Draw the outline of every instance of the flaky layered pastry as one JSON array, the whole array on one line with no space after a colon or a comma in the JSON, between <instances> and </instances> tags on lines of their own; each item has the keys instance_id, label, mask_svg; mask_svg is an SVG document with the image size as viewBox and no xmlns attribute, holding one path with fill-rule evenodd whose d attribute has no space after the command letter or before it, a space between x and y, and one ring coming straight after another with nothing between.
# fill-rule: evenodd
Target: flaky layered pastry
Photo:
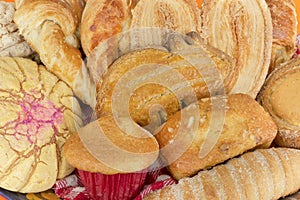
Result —
<instances>
[{"instance_id":1,"label":"flaky layered pastry","mask_svg":"<svg viewBox=\"0 0 300 200\"><path fill-rule=\"evenodd\" d=\"M257 94L263 84L267 74L270 62L272 46L272 21L270 12L265 0L226 0L222 1L214 0L204 0L202 6L202 36L207 43L223 51L235 59L239 74L237 82L231 92L234 93L243 93L248 94L254 98Z\"/></svg>"},{"instance_id":2,"label":"flaky layered pastry","mask_svg":"<svg viewBox=\"0 0 300 200\"><path fill-rule=\"evenodd\" d=\"M294 0L266 0L271 13L273 29L273 39L272 54L269 72L273 71L277 67L281 64L291 59L291 58L295 52L296 39L297 33L297 15Z\"/></svg>"},{"instance_id":3,"label":"flaky layered pastry","mask_svg":"<svg viewBox=\"0 0 300 200\"><path fill-rule=\"evenodd\" d=\"M170 38L168 46L165 46L170 50L149 48L133 51L122 56L111 65L103 75L103 81L98 83L97 88L97 99L96 112L98 117L108 114L114 113L120 116L130 117L136 122L142 126L148 126L152 131L156 125L160 125L167 117L200 98L207 97L218 94L224 94L229 92L234 84L236 79L235 69L230 58L223 53L203 43L199 44L189 45L180 38L176 36Z\"/></svg>"},{"instance_id":4,"label":"flaky layered pastry","mask_svg":"<svg viewBox=\"0 0 300 200\"><path fill-rule=\"evenodd\" d=\"M278 135L275 140L276 144L280 146L289 147L300 148L300 105L300 96L299 91L300 81L300 57L287 62L283 65L272 72L269 76L263 88L258 97L258 100L262 105L270 114L276 123L279 129Z\"/></svg>"},{"instance_id":5,"label":"flaky layered pastry","mask_svg":"<svg viewBox=\"0 0 300 200\"><path fill-rule=\"evenodd\" d=\"M81 40L83 49L86 55L90 55L93 49L98 46L102 42L118 34L134 29L149 27L167 28L178 32L184 34L191 31L199 31L201 24L200 13L195 0L151 0L153 1L141 0L137 1L117 0L110 1L98 0L89 0L86 4L83 14L81 30Z\"/></svg>"},{"instance_id":6,"label":"flaky layered pastry","mask_svg":"<svg viewBox=\"0 0 300 200\"><path fill-rule=\"evenodd\" d=\"M239 155L248 150L259 146L264 147L269 147L277 133L277 127L267 112L254 100L250 96L243 94L236 94L226 97L215 97L211 99L202 99L195 104L189 106L170 117L155 135L161 149L161 155L167 167L175 179L179 179L196 174L200 170L211 167L235 156Z\"/></svg>"},{"instance_id":7,"label":"flaky layered pastry","mask_svg":"<svg viewBox=\"0 0 300 200\"><path fill-rule=\"evenodd\" d=\"M215 167L210 170L205 170L200 172L196 175L194 177L181 179L178 184L169 186L149 194L143 199L148 200L173 199L181 200L186 199L197 200L201 199L218 200L229 200L233 199L244 200L276 200L293 193L300 189L300 173L299 169L300 165L300 151L298 150L285 148L272 148L270 149L260 149L253 152L246 153L238 158L231 159L226 163Z\"/></svg>"},{"instance_id":8,"label":"flaky layered pastry","mask_svg":"<svg viewBox=\"0 0 300 200\"><path fill-rule=\"evenodd\" d=\"M55 74L62 80L66 82L73 90L76 95L85 103L92 105L94 104L95 90L90 80L89 75L82 59L79 48L79 42L76 35L77 27L80 21L84 3L82 0L70 0L66 1L62 0L56 1L58 0L18 0L16 2L17 8L14 19L19 28L20 32L28 42L39 55L41 60L48 70Z\"/></svg>"},{"instance_id":9,"label":"flaky layered pastry","mask_svg":"<svg viewBox=\"0 0 300 200\"><path fill-rule=\"evenodd\" d=\"M110 175L120 173L130 173L140 171L145 169L155 162L158 156L159 150L158 143L152 134L135 124L131 127L126 120L121 118L118 119L113 116L104 116L82 128L77 133L72 135L66 142L64 148L64 154L68 162L73 166L80 170L91 172L95 172Z\"/></svg>"},{"instance_id":10,"label":"flaky layered pastry","mask_svg":"<svg viewBox=\"0 0 300 200\"><path fill-rule=\"evenodd\" d=\"M55 182L57 178L63 178L72 172L74 168L68 164L64 156L61 152L66 139L82 125L80 107L77 101L73 95L72 89L50 72L43 66L39 66L34 62L28 59L4 57L0 57L0 77L1 81L0 88L0 187L8 190L27 193L32 192L40 192L51 188Z\"/></svg>"}]
</instances>

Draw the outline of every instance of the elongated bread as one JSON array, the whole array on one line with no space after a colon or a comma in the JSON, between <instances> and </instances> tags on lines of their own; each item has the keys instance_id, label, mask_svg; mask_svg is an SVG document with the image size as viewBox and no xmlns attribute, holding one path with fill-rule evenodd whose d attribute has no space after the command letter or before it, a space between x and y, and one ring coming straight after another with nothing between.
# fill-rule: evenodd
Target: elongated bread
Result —
<instances>
[{"instance_id":1,"label":"elongated bread","mask_svg":"<svg viewBox=\"0 0 300 200\"><path fill-rule=\"evenodd\" d=\"M254 100L249 95L241 94L234 94L227 97L217 97L209 99L203 99L189 106L170 117L159 131L155 135L161 149L161 155L167 167L175 179L178 179L196 174L200 170L211 167L235 156L239 155L248 150L259 146L264 147L268 147L276 136L277 132L277 127L267 112Z\"/></svg>"},{"instance_id":2,"label":"elongated bread","mask_svg":"<svg viewBox=\"0 0 300 200\"><path fill-rule=\"evenodd\" d=\"M270 62L272 46L272 21L270 12L265 0L225 0L221 1L215 0L204 0L202 6L202 30L201 35L207 43L223 51L234 58L235 62L238 67L238 79L231 93L245 93L255 98L264 82L268 72Z\"/></svg>"},{"instance_id":3,"label":"elongated bread","mask_svg":"<svg viewBox=\"0 0 300 200\"><path fill-rule=\"evenodd\" d=\"M297 33L297 17L295 5L294 0L266 0L271 13L273 28L273 39L272 54L269 72L270 72L280 65L282 63L288 61L292 57L295 52L296 39Z\"/></svg>"},{"instance_id":4,"label":"elongated bread","mask_svg":"<svg viewBox=\"0 0 300 200\"><path fill-rule=\"evenodd\" d=\"M82 59L80 51L78 48L80 45L76 33L81 18L81 14L85 3L81 0L61 0L57 1L51 0L37 0L33 1L29 0L16 0L17 8L14 18L15 23L18 25L20 32L32 47L39 55L43 63L47 68L50 71L56 75L70 86L74 92L83 102L92 106L95 104L95 88L89 77L86 67Z\"/></svg>"},{"instance_id":5,"label":"elongated bread","mask_svg":"<svg viewBox=\"0 0 300 200\"><path fill-rule=\"evenodd\" d=\"M99 82L97 86L97 99L96 112L99 117L111 113L115 113L120 116L125 116L130 117L136 122L142 126L146 126L151 125L154 121L152 113L163 121L183 107L195 101L199 98L207 97L211 95L226 93L230 91L236 80L235 66L227 55L203 43L200 45L189 45L176 36L169 40L169 45L166 46L169 50L149 48L133 51L122 56L113 63L107 70L103 76L103 82Z\"/></svg>"},{"instance_id":6,"label":"elongated bread","mask_svg":"<svg viewBox=\"0 0 300 200\"><path fill-rule=\"evenodd\" d=\"M300 81L300 57L299 57L286 63L282 66L273 71L269 76L263 88L258 97L258 100L262 105L270 114L276 123L279 129L278 135L275 140L276 144L280 146L289 147L300 148L300 96L299 91Z\"/></svg>"},{"instance_id":7,"label":"elongated bread","mask_svg":"<svg viewBox=\"0 0 300 200\"><path fill-rule=\"evenodd\" d=\"M231 160L224 164L215 167L210 170L201 171L196 175L194 177L181 179L178 184L169 186L149 194L143 199L147 200L153 200L176 199L180 200L184 199L195 200L203 199L212 200L230 200L234 199L239 200L275 200L293 193L300 189L300 151L298 150L285 148L273 148L271 149L260 149L253 152L246 153L240 157Z\"/></svg>"}]
</instances>

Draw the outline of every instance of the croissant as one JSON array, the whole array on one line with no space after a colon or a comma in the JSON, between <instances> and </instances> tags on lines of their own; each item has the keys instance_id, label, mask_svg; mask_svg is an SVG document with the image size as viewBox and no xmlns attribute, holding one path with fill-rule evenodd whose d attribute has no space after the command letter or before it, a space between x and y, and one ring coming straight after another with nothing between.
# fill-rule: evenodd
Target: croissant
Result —
<instances>
[{"instance_id":1,"label":"croissant","mask_svg":"<svg viewBox=\"0 0 300 200\"><path fill-rule=\"evenodd\" d=\"M15 191L25 193L44 191L50 189L58 178L62 178L70 174L74 169L66 160L62 152L62 148L67 138L82 125L80 106L70 87L60 80L43 66L36 63L29 59L5 57L1 57L0 60L0 123L0 187L11 191Z\"/></svg>"},{"instance_id":2,"label":"croissant","mask_svg":"<svg viewBox=\"0 0 300 200\"><path fill-rule=\"evenodd\" d=\"M269 76L259 95L258 96L258 100L261 104L270 114L276 123L279 129L275 142L277 145L287 147L300 148L300 128L299 124L300 120L299 110L300 106L299 102L300 102L299 86L300 84L300 57L294 59L275 69Z\"/></svg>"},{"instance_id":3,"label":"croissant","mask_svg":"<svg viewBox=\"0 0 300 200\"><path fill-rule=\"evenodd\" d=\"M271 12L272 21L273 29L273 40L272 53L270 67L269 72L273 71L277 67L281 64L291 59L291 58L295 52L296 39L297 33L297 17L295 5L294 0L266 0Z\"/></svg>"},{"instance_id":4,"label":"croissant","mask_svg":"<svg viewBox=\"0 0 300 200\"><path fill-rule=\"evenodd\" d=\"M202 171L193 177L181 179L178 184L169 186L153 192L148 195L143 199L147 200L176 199L180 200L184 199L195 200L203 199L216 200L229 200L233 199L246 200L276 200L280 198L296 192L300 187L300 151L295 149L281 148L272 148L270 149L261 149L246 153L240 157L229 160L227 163L217 166L209 170Z\"/></svg>"},{"instance_id":5,"label":"croissant","mask_svg":"<svg viewBox=\"0 0 300 200\"><path fill-rule=\"evenodd\" d=\"M272 46L272 21L270 12L265 0L225 0L221 1L215 0L204 0L202 6L202 28L201 35L207 43L223 51L234 59L239 71L237 82L230 93L243 93L248 94L252 97L255 98L264 82L268 72L270 62Z\"/></svg>"},{"instance_id":6,"label":"croissant","mask_svg":"<svg viewBox=\"0 0 300 200\"><path fill-rule=\"evenodd\" d=\"M62 80L66 82L73 90L76 95L85 103L93 105L95 96L94 92L95 88L89 78L89 75L81 57L81 54L79 48L79 42L76 35L77 26L80 21L84 4L82 0L57 1L53 0L37 0L33 1L29 0L16 1L17 8L14 19L19 28L20 32L39 55L43 63L47 68L47 69L55 74Z\"/></svg>"},{"instance_id":7,"label":"croissant","mask_svg":"<svg viewBox=\"0 0 300 200\"><path fill-rule=\"evenodd\" d=\"M165 48L146 48L130 52L117 59L106 71L103 76L103 81L98 83L97 88L97 97L96 112L98 117L112 113L116 113L121 116L126 116L130 117L136 122L142 126L147 126L153 130L169 116L170 116L185 106L195 101L199 98L229 92L236 81L235 66L227 55L220 51L203 43L196 43L189 45L177 34L170 37ZM125 84L127 89L124 89Z\"/></svg>"},{"instance_id":8,"label":"croissant","mask_svg":"<svg viewBox=\"0 0 300 200\"><path fill-rule=\"evenodd\" d=\"M254 100L250 96L243 94L234 94L227 97L216 96L210 99L202 99L196 103L186 107L169 118L166 122L159 130L155 132L155 136L161 148L161 155L167 167L175 179L179 179L196 174L200 170L211 167L233 157L237 156L250 149L258 147L269 147L277 133L277 127L267 112Z\"/></svg>"}]
</instances>

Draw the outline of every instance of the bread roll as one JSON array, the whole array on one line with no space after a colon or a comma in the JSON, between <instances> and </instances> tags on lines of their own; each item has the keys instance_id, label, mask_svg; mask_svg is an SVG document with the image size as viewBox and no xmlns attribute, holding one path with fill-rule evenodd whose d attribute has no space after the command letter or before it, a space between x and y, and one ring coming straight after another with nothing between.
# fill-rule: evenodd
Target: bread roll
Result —
<instances>
[{"instance_id":1,"label":"bread roll","mask_svg":"<svg viewBox=\"0 0 300 200\"><path fill-rule=\"evenodd\" d=\"M89 77L86 67L83 62L79 48L79 42L76 33L77 27L81 19L81 14L83 9L84 3L82 0L61 0L57 1L51 0L37 0L33 1L29 0L17 0L16 3L18 6L15 14L14 19L19 28L20 32L32 47L40 56L41 60L48 70L55 74L62 80L66 82L73 90L76 95L85 103L94 106L95 102L95 88Z\"/></svg>"},{"instance_id":2,"label":"bread roll","mask_svg":"<svg viewBox=\"0 0 300 200\"><path fill-rule=\"evenodd\" d=\"M246 153L240 157L230 160L226 163L215 167L209 170L202 171L193 177L181 179L178 184L169 186L149 194L149 195L144 198L145 200L166 199L176 199L180 200L185 199L196 200L200 199L217 200L229 200L233 199L246 200L275 200L293 193L300 189L300 173L299 169L300 165L300 151L298 150L285 148L273 148L271 149L260 149L253 152Z\"/></svg>"},{"instance_id":3,"label":"bread roll","mask_svg":"<svg viewBox=\"0 0 300 200\"><path fill-rule=\"evenodd\" d=\"M34 62L28 59L4 57L0 57L0 78L1 82L0 87L0 187L8 190L25 193L43 191L51 188L55 182L57 178L63 178L72 172L74 168L66 162L62 149L66 139L82 125L80 106L74 97L71 88L49 71L43 66L39 66Z\"/></svg>"},{"instance_id":4,"label":"bread roll","mask_svg":"<svg viewBox=\"0 0 300 200\"><path fill-rule=\"evenodd\" d=\"M270 114L276 123L279 129L278 135L275 140L276 144L280 146L289 147L300 148L300 96L299 92L300 78L300 57L299 57L286 63L272 72L269 76L259 96L258 95L258 100L262 105Z\"/></svg>"},{"instance_id":5,"label":"bread roll","mask_svg":"<svg viewBox=\"0 0 300 200\"><path fill-rule=\"evenodd\" d=\"M130 173L139 171L145 169L155 162L158 156L159 150L158 144L154 137L148 132L137 125L129 126L124 118L117 120L112 116L104 116L93 122L92 122L78 131L78 134L74 134L66 141L64 148L64 154L70 164L80 170L99 173L109 175L120 173Z\"/></svg>"},{"instance_id":6,"label":"bread roll","mask_svg":"<svg viewBox=\"0 0 300 200\"><path fill-rule=\"evenodd\" d=\"M267 112L254 100L250 96L243 94L234 94L227 97L216 97L209 99L202 99L197 103L191 105L170 117L162 127L156 132L155 136L161 148L161 155L167 167L175 179L178 179L196 174L199 170L206 169L245 152L256 147L267 147L271 144L277 133L277 127Z\"/></svg>"},{"instance_id":7,"label":"bread roll","mask_svg":"<svg viewBox=\"0 0 300 200\"><path fill-rule=\"evenodd\" d=\"M285 62L289 60L294 55L296 46L297 26L297 17L295 5L294 0L266 0L271 12L272 21L273 29L273 39L272 54L270 66L270 72L280 65L280 64Z\"/></svg>"},{"instance_id":8,"label":"bread roll","mask_svg":"<svg viewBox=\"0 0 300 200\"><path fill-rule=\"evenodd\" d=\"M130 117L141 126L145 126L149 130L154 130L156 126L161 124L167 117L172 115L183 107L195 101L199 98L229 92L234 84L236 79L235 69L231 59L223 53L203 43L199 44L189 45L180 38L176 36L170 40L167 46L168 50L149 48L133 51L122 56L111 65L103 75L103 81L98 83L97 88L97 98L96 113L98 117L108 114L115 113L120 116Z\"/></svg>"},{"instance_id":9,"label":"bread roll","mask_svg":"<svg viewBox=\"0 0 300 200\"><path fill-rule=\"evenodd\" d=\"M235 63L238 67L238 80L230 93L243 93L248 94L252 97L255 98L264 82L268 72L270 62L272 46L272 21L270 12L265 0L225 0L221 1L215 0L204 0L202 6L202 30L201 35L208 44L217 48L225 52L235 60Z\"/></svg>"}]
</instances>

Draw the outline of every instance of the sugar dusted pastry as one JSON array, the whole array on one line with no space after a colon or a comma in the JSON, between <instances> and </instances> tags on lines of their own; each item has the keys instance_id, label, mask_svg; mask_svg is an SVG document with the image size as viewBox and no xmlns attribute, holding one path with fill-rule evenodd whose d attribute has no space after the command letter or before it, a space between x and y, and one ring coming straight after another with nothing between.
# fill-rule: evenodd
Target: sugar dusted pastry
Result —
<instances>
[{"instance_id":1,"label":"sugar dusted pastry","mask_svg":"<svg viewBox=\"0 0 300 200\"><path fill-rule=\"evenodd\" d=\"M0 56L24 57L28 57L30 56L34 53L30 46L28 44L18 31L18 27L17 26L13 21L13 17L15 12L15 8L14 3L10 2L8 2L0 1Z\"/></svg>"},{"instance_id":2,"label":"sugar dusted pastry","mask_svg":"<svg viewBox=\"0 0 300 200\"><path fill-rule=\"evenodd\" d=\"M176 199L180 200L184 199L195 200L203 199L214 200L230 200L234 199L239 200L276 200L294 193L300 189L300 173L299 169L300 165L300 151L298 150L286 148L272 148L270 149L260 149L253 152L246 153L223 164L215 167L209 170L205 170L190 178L184 178L180 180L178 184L168 186L152 193L151 193L143 199L147 200Z\"/></svg>"},{"instance_id":3,"label":"sugar dusted pastry","mask_svg":"<svg viewBox=\"0 0 300 200\"><path fill-rule=\"evenodd\" d=\"M275 140L277 145L287 147L300 148L300 95L299 91L300 87L300 57L299 57L286 63L272 72L269 76L258 98L263 107L268 111L276 123L279 129L278 134Z\"/></svg>"},{"instance_id":4,"label":"sugar dusted pastry","mask_svg":"<svg viewBox=\"0 0 300 200\"><path fill-rule=\"evenodd\" d=\"M79 105L73 94L72 89L50 72L46 70L44 66L39 66L31 60L19 58L1 57L0 60L0 163L0 187L8 190L26 193L43 191L51 188L55 182L57 178L63 178L72 172L74 168L66 162L65 156L61 153L65 140L82 125L81 114Z\"/></svg>"},{"instance_id":5,"label":"sugar dusted pastry","mask_svg":"<svg viewBox=\"0 0 300 200\"><path fill-rule=\"evenodd\" d=\"M162 159L174 178L179 179L194 175L200 170L208 168L220 163L258 146L263 147L269 147L277 133L277 127L268 113L254 100L249 95L241 94L234 94L227 97L216 96L210 99L202 99L196 103L186 107L169 118L166 123L154 134L160 146Z\"/></svg>"},{"instance_id":6,"label":"sugar dusted pastry","mask_svg":"<svg viewBox=\"0 0 300 200\"><path fill-rule=\"evenodd\" d=\"M215 0L204 0L202 6L202 36L207 43L225 52L235 60L235 63L238 67L238 80L230 93L243 93L248 94L254 98L256 97L260 89L263 84L268 72L270 62L272 47L272 21L269 9L265 0L225 0L221 1Z\"/></svg>"}]
</instances>

